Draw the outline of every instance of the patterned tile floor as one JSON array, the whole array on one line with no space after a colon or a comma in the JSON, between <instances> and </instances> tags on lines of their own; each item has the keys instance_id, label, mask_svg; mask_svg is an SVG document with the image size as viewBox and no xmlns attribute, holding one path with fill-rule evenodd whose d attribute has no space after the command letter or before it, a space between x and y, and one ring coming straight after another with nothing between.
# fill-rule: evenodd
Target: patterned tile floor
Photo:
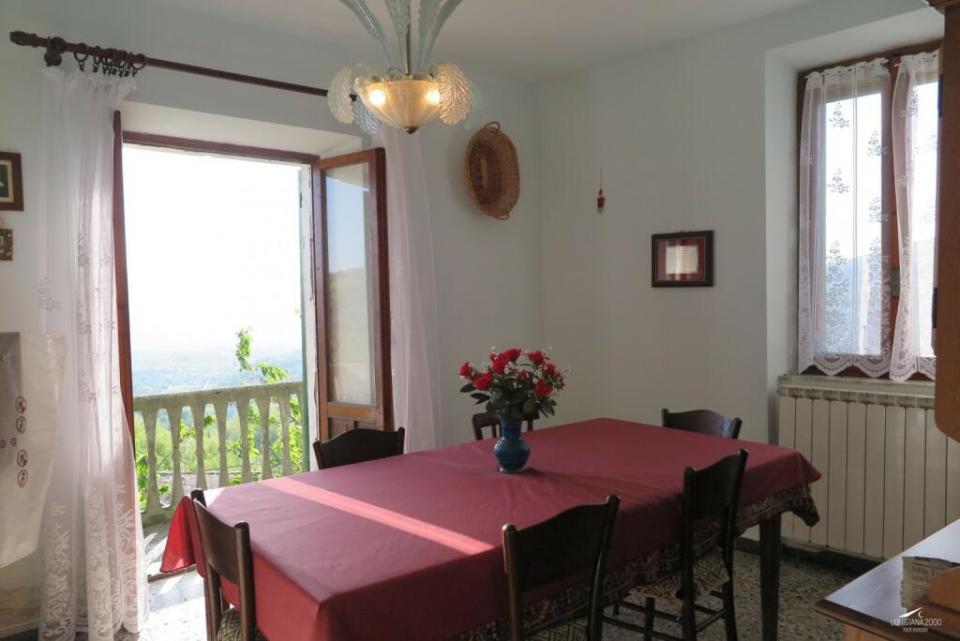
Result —
<instances>
[{"instance_id":1,"label":"patterned tile floor","mask_svg":"<svg viewBox=\"0 0 960 641\"><path fill-rule=\"evenodd\" d=\"M841 627L832 620L816 613L813 608L818 600L855 578L857 574L786 556L781 564L781 586L779 631L781 641L840 641L843 637ZM738 634L741 641L752 641L761 639L760 624L759 556L738 551L735 565L736 573L735 597ZM626 630L605 626L604 641L638 641L638 636ZM717 622L698 636L701 641L721 641L725 638L723 622ZM675 634L679 633L678 626L670 626L668 622L658 622L656 629ZM627 615L628 620L640 625L642 615ZM669 607L658 602L658 608L670 611Z\"/></svg>"},{"instance_id":2,"label":"patterned tile floor","mask_svg":"<svg viewBox=\"0 0 960 641\"><path fill-rule=\"evenodd\" d=\"M829 641L842 639L842 632L837 624L813 612L813 603L855 577L853 573L787 557L783 560L781 588L780 637L783 641ZM147 628L137 641L204 641L203 582L194 572L156 581L150 584L150 617ZM759 609L759 562L757 556L747 553L737 553L737 613L739 638L744 641L760 640ZM606 626L603 641L636 641L638 636L624 630ZM704 641L719 641L723 639L723 624L717 623L698 637Z\"/></svg>"}]
</instances>

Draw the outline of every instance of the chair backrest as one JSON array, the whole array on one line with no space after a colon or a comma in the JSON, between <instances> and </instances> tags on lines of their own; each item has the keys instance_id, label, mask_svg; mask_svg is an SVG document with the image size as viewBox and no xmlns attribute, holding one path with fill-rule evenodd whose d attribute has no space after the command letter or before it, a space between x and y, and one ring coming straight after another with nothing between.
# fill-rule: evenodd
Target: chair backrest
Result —
<instances>
[{"instance_id":1,"label":"chair backrest","mask_svg":"<svg viewBox=\"0 0 960 641\"><path fill-rule=\"evenodd\" d=\"M521 641L523 637L523 594L535 589L564 579L583 576L589 577L591 584L587 614L588 626L587 641L600 641L602 629L602 590L606 572L606 561L620 499L612 494L604 504L576 506L538 524L519 531L513 523L503 526L504 559L508 585L511 641Z\"/></svg>"},{"instance_id":2,"label":"chair backrest","mask_svg":"<svg viewBox=\"0 0 960 641\"><path fill-rule=\"evenodd\" d=\"M471 419L475 440L479 441L489 437L484 436L484 429L491 428L491 437L498 437L500 434L500 420L498 416L488 413L480 413L472 415ZM527 432L533 431L534 426L534 421L540 418L539 413L537 412L525 417L526 427Z\"/></svg>"},{"instance_id":3,"label":"chair backrest","mask_svg":"<svg viewBox=\"0 0 960 641\"><path fill-rule=\"evenodd\" d=\"M484 435L484 429L491 428L491 437L495 437L499 436L500 418L493 414L483 413L473 414L471 419L475 440L478 441L488 438Z\"/></svg>"},{"instance_id":4,"label":"chair backrest","mask_svg":"<svg viewBox=\"0 0 960 641\"><path fill-rule=\"evenodd\" d=\"M683 566L682 579L684 594L693 594L694 541L696 529L704 527L716 527L718 532L716 540L721 549L728 571L732 573L734 538L736 534L736 519L739 506L741 487L749 452L741 447L737 454L728 456L700 471L688 466L684 473L684 485L682 501L682 517L681 550Z\"/></svg>"},{"instance_id":5,"label":"chair backrest","mask_svg":"<svg viewBox=\"0 0 960 641\"><path fill-rule=\"evenodd\" d=\"M401 427L394 431L360 428L350 430L325 442L315 441L313 445L317 463L320 470L403 454L404 449L405 429Z\"/></svg>"},{"instance_id":6,"label":"chair backrest","mask_svg":"<svg viewBox=\"0 0 960 641\"><path fill-rule=\"evenodd\" d=\"M672 413L666 407L662 411L662 425L666 427L735 439L738 438L742 423L740 418L728 418L716 412L709 410L696 410Z\"/></svg>"},{"instance_id":7,"label":"chair backrest","mask_svg":"<svg viewBox=\"0 0 960 641\"><path fill-rule=\"evenodd\" d=\"M232 526L225 523L208 511L202 490L194 490L191 494L197 519L206 575L204 581L208 639L216 640L223 614L224 600L221 589L221 580L225 579L237 586L239 593L239 610L241 626L241 641L254 641L256 628L255 599L249 525L244 521Z\"/></svg>"}]
</instances>

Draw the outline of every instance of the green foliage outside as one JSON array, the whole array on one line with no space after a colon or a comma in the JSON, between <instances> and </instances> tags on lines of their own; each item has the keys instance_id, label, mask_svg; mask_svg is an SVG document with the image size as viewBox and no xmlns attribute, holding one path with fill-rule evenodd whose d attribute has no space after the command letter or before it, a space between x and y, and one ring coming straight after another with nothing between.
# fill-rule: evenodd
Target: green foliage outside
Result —
<instances>
[{"instance_id":1,"label":"green foliage outside","mask_svg":"<svg viewBox=\"0 0 960 641\"><path fill-rule=\"evenodd\" d=\"M273 476L282 475L283 449L279 404L275 401L271 402L269 425L269 442L264 445L259 407L251 400L248 410L248 446L251 469L254 479L259 478L265 449L268 453ZM287 370L264 361L252 361L253 336L249 328L237 331L235 354L239 370L249 375L249 384L273 384L287 381L290 375ZM240 421L236 415L226 420L226 456L231 486L241 483L242 458ZM295 472L302 470L304 460L302 414L298 397L292 396L290 400L289 440L290 468ZM146 428L139 412L135 415L134 432L136 451L136 467L141 509L145 509L148 477ZM204 431L203 458L205 471L219 473L220 466L219 447L219 434L214 416L208 413L203 418ZM181 470L188 475L197 471L197 456L195 434L191 416L190 420L179 420ZM172 442L165 411L158 415L155 445L158 471L172 471ZM170 486L163 483L158 489L164 502L169 501ZM187 407L185 415L192 414Z\"/></svg>"}]
</instances>

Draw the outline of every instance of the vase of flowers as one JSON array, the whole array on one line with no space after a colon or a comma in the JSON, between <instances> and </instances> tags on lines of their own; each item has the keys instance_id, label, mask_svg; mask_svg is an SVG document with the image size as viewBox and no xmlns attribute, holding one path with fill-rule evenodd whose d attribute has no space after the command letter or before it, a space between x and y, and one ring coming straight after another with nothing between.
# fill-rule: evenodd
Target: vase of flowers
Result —
<instances>
[{"instance_id":1,"label":"vase of flowers","mask_svg":"<svg viewBox=\"0 0 960 641\"><path fill-rule=\"evenodd\" d=\"M521 434L521 425L525 419L540 414L551 416L555 413L557 392L565 386L564 374L543 350L525 351L519 348L512 348L500 352L494 351L489 354L489 362L478 368L467 361L460 367L459 375L465 382L460 391L468 394L479 404L485 404L487 412L496 415L500 420L500 437L493 450L502 472L515 473L524 469L530 454L530 447Z\"/></svg>"}]
</instances>

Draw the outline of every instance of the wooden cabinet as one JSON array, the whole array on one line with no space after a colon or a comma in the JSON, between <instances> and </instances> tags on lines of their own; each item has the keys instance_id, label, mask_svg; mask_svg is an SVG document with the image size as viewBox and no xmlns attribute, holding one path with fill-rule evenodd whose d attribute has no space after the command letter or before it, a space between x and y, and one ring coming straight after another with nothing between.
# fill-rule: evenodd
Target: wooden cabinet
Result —
<instances>
[{"instance_id":1,"label":"wooden cabinet","mask_svg":"<svg viewBox=\"0 0 960 641\"><path fill-rule=\"evenodd\" d=\"M960 519L903 552L891 558L817 603L817 611L844 624L844 641L873 641L880 639L891 641L937 641L960 638L960 625L956 624L954 617L934 610L934 605L915 604L904 607L901 591L904 556L940 558L960 564ZM933 624L924 631L897 624L897 620L918 605L926 612L924 618L940 617L940 625Z\"/></svg>"},{"instance_id":2,"label":"wooden cabinet","mask_svg":"<svg viewBox=\"0 0 960 641\"><path fill-rule=\"evenodd\" d=\"M960 0L928 0L929 4L945 14L945 31L941 56L942 78L939 214L935 350L937 358L936 395L936 422L940 429L952 438L960 440Z\"/></svg>"},{"instance_id":3,"label":"wooden cabinet","mask_svg":"<svg viewBox=\"0 0 960 641\"><path fill-rule=\"evenodd\" d=\"M846 625L844 628L844 641L886 641L881 637L852 626Z\"/></svg>"}]
</instances>

